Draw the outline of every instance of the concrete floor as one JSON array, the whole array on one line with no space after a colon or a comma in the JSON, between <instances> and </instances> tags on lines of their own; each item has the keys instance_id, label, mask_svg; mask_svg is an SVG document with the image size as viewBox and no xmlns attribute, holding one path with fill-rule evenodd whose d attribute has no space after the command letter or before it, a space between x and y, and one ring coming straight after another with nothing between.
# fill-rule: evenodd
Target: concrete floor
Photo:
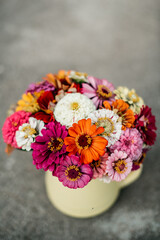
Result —
<instances>
[{"instance_id":1,"label":"concrete floor","mask_svg":"<svg viewBox=\"0 0 160 240\"><path fill-rule=\"evenodd\" d=\"M1 129L5 118L5 114L11 103L16 102L31 82L40 81L47 72L55 72L59 69L73 69L86 72L100 78L104 77L113 82L115 86L126 85L130 88L135 88L145 101L152 108L157 120L157 127L160 123L160 44L160 24L159 20L160 14L160 2L156 0L83 0L79 1L71 0L41 0L37 1L29 0L0 0L0 101L1 105L0 124ZM0 154L0 239L4 240L19 239L31 240L38 239L71 240L75 239L80 240L84 239L101 240L131 240L138 239L153 240L160 239L160 213L159 208L160 198L159 177L160 167L159 146L160 138L158 137L155 145L149 153L146 158L142 175L136 182L123 190L117 202L108 212L92 219L73 219L63 215L52 206L46 196L44 181L44 172L36 170L32 163L31 153L25 153L17 150L9 157L4 154L4 144L1 137Z\"/></svg>"}]
</instances>

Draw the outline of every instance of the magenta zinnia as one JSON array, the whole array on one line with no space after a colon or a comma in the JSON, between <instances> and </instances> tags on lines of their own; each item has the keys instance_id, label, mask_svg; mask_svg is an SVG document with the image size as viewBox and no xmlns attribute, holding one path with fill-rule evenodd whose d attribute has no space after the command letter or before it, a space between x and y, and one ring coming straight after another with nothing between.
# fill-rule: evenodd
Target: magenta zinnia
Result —
<instances>
[{"instance_id":1,"label":"magenta zinnia","mask_svg":"<svg viewBox=\"0 0 160 240\"><path fill-rule=\"evenodd\" d=\"M36 165L36 168L39 169L43 168L45 171L49 169L51 171L55 171L56 165L60 163L63 159L66 152L66 147L64 143L64 139L67 135L68 133L65 126L63 126L59 123L51 122L46 125L46 129L43 129L41 133L42 133L42 136L40 136L36 137L35 142L36 143L32 143L31 147L33 150L32 157L33 155L33 164Z\"/></svg>"},{"instance_id":2,"label":"magenta zinnia","mask_svg":"<svg viewBox=\"0 0 160 240\"><path fill-rule=\"evenodd\" d=\"M116 96L113 94L114 86L109 82L105 79L101 79L95 78L91 76L89 76L88 79L88 83L83 83L82 86L82 90L83 94L87 96L87 97L91 99L98 109L99 106L102 106L103 101L107 101L106 100L110 103L114 100L114 96Z\"/></svg>"},{"instance_id":3,"label":"magenta zinnia","mask_svg":"<svg viewBox=\"0 0 160 240\"><path fill-rule=\"evenodd\" d=\"M150 108L147 106L143 106L141 110L140 114L135 116L135 126L139 131L141 134L143 141L148 145L153 145L156 139L156 134L155 130L157 129L155 123L155 117L151 112L151 108Z\"/></svg>"},{"instance_id":4,"label":"magenta zinnia","mask_svg":"<svg viewBox=\"0 0 160 240\"><path fill-rule=\"evenodd\" d=\"M57 178L58 176L59 181L63 183L63 185L73 189L82 188L88 184L92 177L92 169L89 164L81 164L80 159L80 158L74 155L69 156L71 157L67 156L66 157L64 161L62 161L61 165L57 167L56 174Z\"/></svg>"}]
</instances>

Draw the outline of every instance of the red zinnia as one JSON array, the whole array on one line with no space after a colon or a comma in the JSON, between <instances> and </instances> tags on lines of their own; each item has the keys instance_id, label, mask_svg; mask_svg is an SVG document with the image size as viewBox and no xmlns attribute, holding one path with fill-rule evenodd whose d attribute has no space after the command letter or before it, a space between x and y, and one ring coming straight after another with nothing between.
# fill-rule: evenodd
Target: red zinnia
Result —
<instances>
[{"instance_id":1,"label":"red zinnia","mask_svg":"<svg viewBox=\"0 0 160 240\"><path fill-rule=\"evenodd\" d=\"M55 100L53 95L51 91L47 91L43 93L37 100L38 103L42 111L35 113L34 116L36 119L44 121L46 123L50 123L48 122L54 121L53 112L54 107L55 103L54 105Z\"/></svg>"},{"instance_id":2,"label":"red zinnia","mask_svg":"<svg viewBox=\"0 0 160 240\"><path fill-rule=\"evenodd\" d=\"M152 109L147 106L143 106L141 110L140 114L139 114L135 116L135 126L139 131L141 134L143 140L145 144L150 145L150 146L153 145L156 139L156 134L155 130L157 129L155 123L155 117L156 116L152 115L151 110Z\"/></svg>"},{"instance_id":3,"label":"red zinnia","mask_svg":"<svg viewBox=\"0 0 160 240\"><path fill-rule=\"evenodd\" d=\"M41 120L45 123L48 123L54 121L53 113L47 114L45 112L41 111L39 112L38 112L33 115L35 119L36 118L37 120Z\"/></svg>"}]
</instances>

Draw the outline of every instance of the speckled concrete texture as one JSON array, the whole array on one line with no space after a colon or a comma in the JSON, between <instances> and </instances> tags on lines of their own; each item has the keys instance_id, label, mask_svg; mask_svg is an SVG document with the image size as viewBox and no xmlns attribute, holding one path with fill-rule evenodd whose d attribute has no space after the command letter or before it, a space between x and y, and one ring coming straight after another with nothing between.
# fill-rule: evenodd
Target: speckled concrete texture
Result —
<instances>
[{"instance_id":1,"label":"speckled concrete texture","mask_svg":"<svg viewBox=\"0 0 160 240\"><path fill-rule=\"evenodd\" d=\"M49 72L55 72L59 69L73 69L86 72L100 78L104 77L113 82L115 86L126 85L130 88L135 88L149 106L152 107L157 119L157 127L160 123L160 44L160 0L83 0L79 1L71 0L0 0L0 101L1 105L0 120L1 129L6 115L6 111L12 103L16 102L25 90L29 83L38 81ZM80 240L84 239L103 240L156 240L160 239L160 210L159 206L160 200L159 174L160 170L160 156L159 146L160 138L158 137L156 144L148 154L146 158L142 175L136 182L121 191L121 195L115 205L107 212L97 217L90 219L75 219L65 216L56 210L47 199L44 182L44 172L36 170L32 163L31 153L25 153L17 150L9 157L4 154L5 145L1 137L0 153L0 239L5 240L37 239L50 240Z\"/></svg>"}]
</instances>

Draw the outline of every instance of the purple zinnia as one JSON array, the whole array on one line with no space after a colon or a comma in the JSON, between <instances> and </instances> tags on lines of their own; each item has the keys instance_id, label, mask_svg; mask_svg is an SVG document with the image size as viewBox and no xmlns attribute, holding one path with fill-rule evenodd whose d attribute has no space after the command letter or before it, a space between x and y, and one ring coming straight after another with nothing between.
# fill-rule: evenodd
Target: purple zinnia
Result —
<instances>
[{"instance_id":1,"label":"purple zinnia","mask_svg":"<svg viewBox=\"0 0 160 240\"><path fill-rule=\"evenodd\" d=\"M73 189L82 188L88 184L92 178L93 173L92 170L92 169L89 164L82 164L79 157L74 155L70 155L72 156L66 156L65 160L62 161L61 165L57 167L56 174L60 182L62 182L64 186L66 186Z\"/></svg>"},{"instance_id":2,"label":"purple zinnia","mask_svg":"<svg viewBox=\"0 0 160 240\"><path fill-rule=\"evenodd\" d=\"M33 94L35 92L39 92L43 90L46 91L54 91L55 89L55 87L47 81L44 81L36 83L31 83L26 91L27 94L29 92Z\"/></svg>"},{"instance_id":3,"label":"purple zinnia","mask_svg":"<svg viewBox=\"0 0 160 240\"><path fill-rule=\"evenodd\" d=\"M36 165L36 168L39 169L43 168L46 172L49 168L50 171L54 172L57 164L59 164L63 159L66 152L66 146L64 143L64 139L68 134L68 133L65 126L63 126L59 123L55 122L51 122L46 125L46 129L41 130L42 136L37 136L35 140L35 143L32 143L31 147L33 150L32 157L33 155L33 164Z\"/></svg>"},{"instance_id":4,"label":"purple zinnia","mask_svg":"<svg viewBox=\"0 0 160 240\"><path fill-rule=\"evenodd\" d=\"M111 102L114 101L114 97L115 95L113 93L114 90L114 86L109 82L105 79L101 79L95 78L91 76L89 76L88 79L88 83L83 83L82 86L82 93L92 100L94 104L95 104L97 108L101 106L102 106L103 102L107 100L109 103L113 103Z\"/></svg>"},{"instance_id":5,"label":"purple zinnia","mask_svg":"<svg viewBox=\"0 0 160 240\"><path fill-rule=\"evenodd\" d=\"M137 160L140 156L142 152L143 142L141 136L141 135L137 129L133 128L131 129L127 128L121 135L120 139L112 146L110 148L111 152L117 149L119 152L120 150L126 153L127 153L128 157L132 159L133 160Z\"/></svg>"}]
</instances>

